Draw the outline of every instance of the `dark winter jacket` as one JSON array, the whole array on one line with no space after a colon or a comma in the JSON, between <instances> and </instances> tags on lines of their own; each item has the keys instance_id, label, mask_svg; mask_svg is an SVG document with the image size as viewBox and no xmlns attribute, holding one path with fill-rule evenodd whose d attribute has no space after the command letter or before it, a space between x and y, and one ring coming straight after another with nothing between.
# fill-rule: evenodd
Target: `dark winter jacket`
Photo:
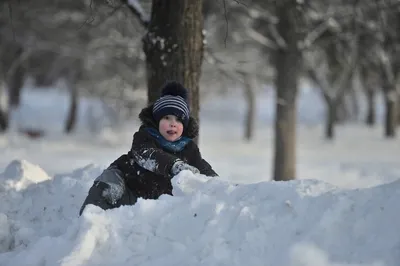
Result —
<instances>
[{"instance_id":1,"label":"dark winter jacket","mask_svg":"<svg viewBox=\"0 0 400 266\"><path fill-rule=\"evenodd\" d=\"M179 159L199 169L200 173L209 176L218 176L209 163L202 158L198 147L192 139L198 136L198 122L191 116L188 125L184 130L183 137L189 140L182 150L173 152L162 147L154 136L149 131L158 130L158 124L154 119L152 115L152 105L143 109L139 115L142 124L139 129L134 135L131 149L128 153L121 156L110 165L95 181L89 192L80 212L81 213L87 204L93 204L105 209L114 208L123 205L133 205L139 197L146 199L156 199L163 194L167 194L172 195L171 172L172 165ZM121 193L121 199L116 202L111 203L103 198L103 190L109 185L106 184L116 184L117 189L123 187L123 191L116 189L115 193Z\"/></svg>"}]
</instances>

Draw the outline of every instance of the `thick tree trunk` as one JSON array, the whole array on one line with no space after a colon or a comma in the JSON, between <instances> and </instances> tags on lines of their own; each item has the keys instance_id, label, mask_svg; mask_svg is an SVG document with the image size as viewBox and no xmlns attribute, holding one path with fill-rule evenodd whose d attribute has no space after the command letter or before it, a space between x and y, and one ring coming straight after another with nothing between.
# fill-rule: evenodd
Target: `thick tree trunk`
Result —
<instances>
[{"instance_id":1,"label":"thick tree trunk","mask_svg":"<svg viewBox=\"0 0 400 266\"><path fill-rule=\"evenodd\" d=\"M295 7L295 3L291 3L280 6L278 12L279 18L279 22L277 26L279 33L286 42L287 47L279 49L276 51L274 64L276 72L275 82L276 92L275 144L274 151L274 172L273 174L274 180L288 180L295 179L296 175L296 104L299 73L302 67L302 55L298 48L298 33L296 32Z\"/></svg>"},{"instance_id":2,"label":"thick tree trunk","mask_svg":"<svg viewBox=\"0 0 400 266\"><path fill-rule=\"evenodd\" d=\"M203 28L202 5L202 0L152 0L152 7L151 20L146 34L143 39L143 47L146 57L146 62L148 94L148 99L149 103L153 102L160 96L160 87L168 80L175 80L181 82L185 87L189 89L189 96L191 115L198 119L199 117L199 83L201 72L201 68L203 57L203 36L202 32Z\"/></svg>"}]
</instances>

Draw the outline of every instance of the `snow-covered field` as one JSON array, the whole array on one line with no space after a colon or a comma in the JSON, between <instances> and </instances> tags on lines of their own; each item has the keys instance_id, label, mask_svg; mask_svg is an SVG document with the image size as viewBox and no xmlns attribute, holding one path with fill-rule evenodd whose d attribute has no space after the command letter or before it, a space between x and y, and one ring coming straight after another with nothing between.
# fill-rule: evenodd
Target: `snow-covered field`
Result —
<instances>
[{"instance_id":1,"label":"snow-covered field","mask_svg":"<svg viewBox=\"0 0 400 266\"><path fill-rule=\"evenodd\" d=\"M400 197L400 140L383 140L381 127L367 130L363 125L346 125L337 128L337 141L326 142L322 136L323 105L314 93L304 91L299 104L298 151L298 180L289 182L271 182L273 141L273 103L268 92L259 97L255 139L247 143L242 140L243 103L235 93L223 100L216 98L202 106L200 147L203 155L222 177L213 179L184 172L174 178L174 197L164 195L158 200L140 200L136 205L107 211L91 206L86 209L82 217L78 217L78 211L94 178L115 158L129 149L132 135L138 124L133 120L111 130L100 131L91 136L83 125L87 118L87 110L93 103L87 100L80 110L80 131L73 137L61 136L60 118L65 113L67 102L47 105L39 117L34 117L37 111L29 100L40 95L25 94L27 101L22 109L14 115L14 128L28 124L37 125L36 121L52 126L53 132L42 139L33 141L15 134L0 135L0 203L0 265L8 266L143 265L210 265L355 266L398 266L400 259L400 215L397 208ZM54 94L47 103L56 102L54 98L62 96Z\"/></svg>"}]
</instances>

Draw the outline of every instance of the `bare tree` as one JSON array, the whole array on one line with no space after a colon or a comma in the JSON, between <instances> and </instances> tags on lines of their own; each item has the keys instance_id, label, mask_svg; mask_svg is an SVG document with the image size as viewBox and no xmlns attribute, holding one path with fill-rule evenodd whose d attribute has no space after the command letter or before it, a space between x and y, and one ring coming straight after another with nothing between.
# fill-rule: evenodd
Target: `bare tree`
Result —
<instances>
[{"instance_id":1,"label":"bare tree","mask_svg":"<svg viewBox=\"0 0 400 266\"><path fill-rule=\"evenodd\" d=\"M343 104L345 92L351 90L351 85L350 85L357 62L358 54L358 45L355 38L352 38L352 42L348 45L351 47L345 48L338 43L332 43L324 49L324 58L319 57L320 63L310 63L308 70L309 76L317 85L321 90L322 94L327 106L327 114L325 132L325 137L328 139L334 139L334 125L338 119L338 107L341 102ZM310 62L312 58L318 58L318 55L314 54L308 57Z\"/></svg>"},{"instance_id":2,"label":"bare tree","mask_svg":"<svg viewBox=\"0 0 400 266\"><path fill-rule=\"evenodd\" d=\"M390 138L396 135L398 99L397 81L400 73L400 60L398 56L400 49L399 40L400 42L400 36L397 29L400 27L400 12L398 9L392 10L387 6L385 4L385 9L379 11L379 15L382 35L382 45L377 52L378 59L381 65L381 69L382 85L386 103L385 126L385 136Z\"/></svg>"},{"instance_id":3,"label":"bare tree","mask_svg":"<svg viewBox=\"0 0 400 266\"><path fill-rule=\"evenodd\" d=\"M14 103L18 103L18 88L24 81L25 76L33 77L37 85L44 86L49 86L61 79L67 80L69 91L71 95L70 111L65 122L65 131L69 133L73 132L76 112L79 104L78 94L102 97L104 102L120 107L130 106L132 95L125 89L129 87L130 91L139 87L140 82L144 82L142 72L144 59L136 46L142 35L137 21L127 19L126 10L121 2L97 0L89 1L69 1L65 0L55 1L45 0L31 1L21 0L16 2L1 3L0 14L0 34L2 42L0 48L2 52L1 68L4 72L2 77L8 84L10 99ZM20 53L10 53L10 47L20 47ZM73 71L80 74L70 76ZM8 117L6 109L3 117Z\"/></svg>"},{"instance_id":4,"label":"bare tree","mask_svg":"<svg viewBox=\"0 0 400 266\"><path fill-rule=\"evenodd\" d=\"M126 1L129 5L131 11L142 21L142 25L146 27L147 31L143 39L143 49L146 56L146 68L148 95L148 100L150 103L155 101L160 95L160 89L167 80L176 80L182 83L186 87L190 89L190 106L191 112L195 118L199 119L199 83L203 58L203 25L202 0L184 0L180 1L168 0L153 0L152 4L150 21L143 13L143 9L136 3Z\"/></svg>"},{"instance_id":5,"label":"bare tree","mask_svg":"<svg viewBox=\"0 0 400 266\"><path fill-rule=\"evenodd\" d=\"M199 82L203 57L203 33L202 1L198 0L184 0L180 1L168 0L153 0L152 13L148 31L144 39L144 51L146 55L147 75L148 92L149 102L152 102L159 97L159 89L165 81L171 79L179 81L185 86L190 89L190 103L191 111L194 117L199 118Z\"/></svg>"},{"instance_id":6,"label":"bare tree","mask_svg":"<svg viewBox=\"0 0 400 266\"><path fill-rule=\"evenodd\" d=\"M296 111L297 105L296 101L297 97L299 76L302 69L302 52L299 47L300 38L297 25L300 22L295 20L299 15L297 5L295 1L286 1L281 4L277 4L277 16L279 20L276 26L278 36L277 43L280 44L274 59L274 64L276 76L275 80L276 94L276 109L275 128L274 169L273 176L275 180L288 180L296 178Z\"/></svg>"},{"instance_id":7,"label":"bare tree","mask_svg":"<svg viewBox=\"0 0 400 266\"><path fill-rule=\"evenodd\" d=\"M397 84L397 80L400 75L400 60L398 56L400 50L398 29L400 25L400 14L399 9L400 3L397 1L386 0L384 1L376 1L369 3L362 3L357 20L363 28L364 40L361 46L362 55L361 58L363 76L362 78L366 88L369 101L371 107L374 92L372 87L381 87L384 95L386 107L384 133L385 136L390 138L396 135L398 104L399 93L396 88ZM372 117L372 107L368 116ZM369 79L365 78L368 73ZM371 124L373 119L370 118Z\"/></svg>"},{"instance_id":8,"label":"bare tree","mask_svg":"<svg viewBox=\"0 0 400 266\"><path fill-rule=\"evenodd\" d=\"M372 64L364 65L366 64L360 64L360 80L367 99L367 111L365 119L365 123L369 126L374 126L376 123L376 96L378 89L380 81L379 80L379 76L377 73L377 71L372 69Z\"/></svg>"}]
</instances>

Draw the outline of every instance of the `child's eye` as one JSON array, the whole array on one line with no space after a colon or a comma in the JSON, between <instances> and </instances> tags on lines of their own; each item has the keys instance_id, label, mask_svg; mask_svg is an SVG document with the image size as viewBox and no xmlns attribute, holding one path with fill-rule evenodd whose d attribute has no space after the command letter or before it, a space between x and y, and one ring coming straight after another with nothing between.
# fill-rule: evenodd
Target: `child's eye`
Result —
<instances>
[{"instance_id":1,"label":"child's eye","mask_svg":"<svg viewBox=\"0 0 400 266\"><path fill-rule=\"evenodd\" d=\"M170 119L170 115L169 117L168 115L164 117L165 120L169 120Z\"/></svg>"}]
</instances>

